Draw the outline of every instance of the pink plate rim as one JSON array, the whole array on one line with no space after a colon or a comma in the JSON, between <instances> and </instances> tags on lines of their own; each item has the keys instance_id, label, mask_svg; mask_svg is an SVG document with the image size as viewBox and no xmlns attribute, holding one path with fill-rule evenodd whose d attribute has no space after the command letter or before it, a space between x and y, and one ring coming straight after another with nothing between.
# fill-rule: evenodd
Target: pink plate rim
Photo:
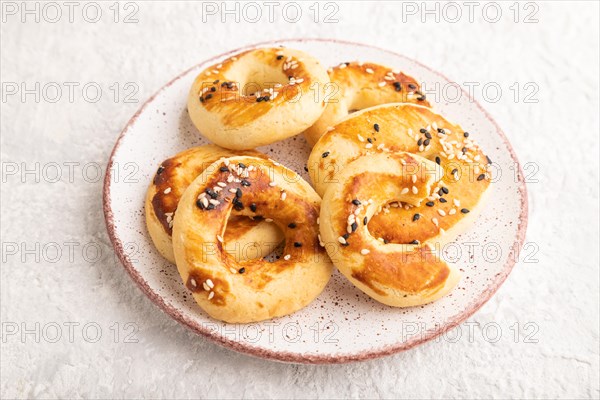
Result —
<instances>
[{"instance_id":1,"label":"pink plate rim","mask_svg":"<svg viewBox=\"0 0 600 400\"><path fill-rule=\"evenodd\" d=\"M120 134L111 153L106 172L103 187L103 210L108 233L116 254L128 273L146 295L163 311L198 334L208 338L223 346L242 353L262 358L285 362L312 364L329 364L362 361L382 357L404 351L431 340L462 323L472 315L490 299L504 282L512 270L516 262L515 252L521 249L524 242L528 220L528 195L521 167L515 152L505 134L496 122L482 106L474 99L474 103L494 126L509 150L510 154L518 169L519 192L521 196L521 210L518 229L514 244L502 271L491 284L486 292L469 308L444 325L426 335L421 335L398 345L393 345L371 351L364 351L356 354L342 355L304 355L253 347L221 336L202 326L164 301L162 297L152 290L146 281L135 268L126 255L121 240L116 236L113 214L111 207L111 178L110 173L114 160L114 156L129 128L137 119L141 113L155 97L198 65L207 64L232 54L262 46L277 45L282 43L314 41L336 43L373 48L397 56L405 58L434 73L450 81L446 76L415 60L392 51L375 46L343 40L319 38L294 38L267 41L241 47L213 57L184 71L161 88L144 103L128 122ZM463 88L463 94L468 94Z\"/></svg>"}]
</instances>

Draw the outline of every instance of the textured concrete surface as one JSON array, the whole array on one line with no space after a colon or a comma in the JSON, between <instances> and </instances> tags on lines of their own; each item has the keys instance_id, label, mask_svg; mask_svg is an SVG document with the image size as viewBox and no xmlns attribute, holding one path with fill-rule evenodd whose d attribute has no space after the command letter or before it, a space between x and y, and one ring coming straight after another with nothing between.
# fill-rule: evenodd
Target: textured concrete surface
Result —
<instances>
[{"instance_id":1,"label":"textured concrete surface","mask_svg":"<svg viewBox=\"0 0 600 400\"><path fill-rule=\"evenodd\" d=\"M56 10L39 3L39 16L23 13L21 2L2 2L1 36L2 267L1 272L1 398L135 398L274 398L278 397L487 398L599 398L598 115L599 8L596 2L498 3L502 14L498 22L488 22L497 11L479 3L470 22L467 5L458 1L462 17L452 24L456 11L440 6L441 21L432 14L423 14L423 7L434 9L436 3L320 3L317 20L311 3L296 3L303 13L298 22L287 22L282 16L283 5L276 6L272 23L263 2L260 23L243 22L244 17L254 19L256 10L240 6L240 23L234 14L225 15L219 3L195 2L136 2L120 4L117 19L113 2L97 3L103 14L95 24L95 7L76 2L70 23L67 4L58 3L62 15L57 22ZM118 133L142 102L176 74L205 58L239 46L277 38L309 36L345 39L379 45L417 59L464 85L478 83L473 93L507 133L523 164L529 180L530 214L527 244L518 265L497 295L465 324L442 339L392 357L355 364L332 366L284 365L247 357L217 346L189 332L157 309L136 287L115 258L105 231L101 207L101 180L95 175L102 172ZM34 89L38 81L40 98L22 89ZM100 100L92 103L97 86L103 91ZM501 88L502 96L496 101L492 86ZM132 13L137 22L123 23L124 18ZM287 20L295 18L295 8L288 8ZM332 11L337 22L323 22ZM63 92L55 101L57 85Z\"/></svg>"}]
</instances>

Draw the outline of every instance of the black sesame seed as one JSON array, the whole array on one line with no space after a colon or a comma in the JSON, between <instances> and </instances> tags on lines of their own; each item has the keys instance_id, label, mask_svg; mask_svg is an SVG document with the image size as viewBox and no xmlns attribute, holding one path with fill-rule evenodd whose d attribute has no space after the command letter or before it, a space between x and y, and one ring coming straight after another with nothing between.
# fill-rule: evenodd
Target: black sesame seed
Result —
<instances>
[{"instance_id":1,"label":"black sesame seed","mask_svg":"<svg viewBox=\"0 0 600 400\"><path fill-rule=\"evenodd\" d=\"M423 134L427 132L428 131L424 128L421 128L420 131L420 133L424 133Z\"/></svg>"},{"instance_id":2,"label":"black sesame seed","mask_svg":"<svg viewBox=\"0 0 600 400\"><path fill-rule=\"evenodd\" d=\"M209 195L212 199L216 199L218 196L218 194L210 188L205 190L205 193Z\"/></svg>"},{"instance_id":3,"label":"black sesame seed","mask_svg":"<svg viewBox=\"0 0 600 400\"><path fill-rule=\"evenodd\" d=\"M219 80L215 80L214 82L213 80L213 84L218 84L219 82Z\"/></svg>"},{"instance_id":4,"label":"black sesame seed","mask_svg":"<svg viewBox=\"0 0 600 400\"><path fill-rule=\"evenodd\" d=\"M423 144L423 140L424 139L420 138L417 143L419 147L420 146Z\"/></svg>"},{"instance_id":5,"label":"black sesame seed","mask_svg":"<svg viewBox=\"0 0 600 400\"><path fill-rule=\"evenodd\" d=\"M256 212L257 208L256 203L251 203L250 208L250 209L252 212Z\"/></svg>"},{"instance_id":6,"label":"black sesame seed","mask_svg":"<svg viewBox=\"0 0 600 400\"><path fill-rule=\"evenodd\" d=\"M447 187L443 187L440 189L444 192L443 193L447 194L449 193L449 189Z\"/></svg>"},{"instance_id":7,"label":"black sesame seed","mask_svg":"<svg viewBox=\"0 0 600 400\"><path fill-rule=\"evenodd\" d=\"M348 239L350 235L348 234L350 233L346 233L343 235L342 236L344 239Z\"/></svg>"},{"instance_id":8,"label":"black sesame seed","mask_svg":"<svg viewBox=\"0 0 600 400\"><path fill-rule=\"evenodd\" d=\"M463 146L462 151L463 154L467 152L468 150L465 146L464 148Z\"/></svg>"},{"instance_id":9,"label":"black sesame seed","mask_svg":"<svg viewBox=\"0 0 600 400\"><path fill-rule=\"evenodd\" d=\"M445 130L441 128L437 128L439 129L437 131L442 134L445 134Z\"/></svg>"},{"instance_id":10,"label":"black sesame seed","mask_svg":"<svg viewBox=\"0 0 600 400\"><path fill-rule=\"evenodd\" d=\"M241 268L237 271L241 274L245 273L245 271L246 271L244 267Z\"/></svg>"},{"instance_id":11,"label":"black sesame seed","mask_svg":"<svg viewBox=\"0 0 600 400\"><path fill-rule=\"evenodd\" d=\"M412 83L408 84L408 86L409 88L414 90L415 88L416 90L416 86L413 84Z\"/></svg>"},{"instance_id":12,"label":"black sesame seed","mask_svg":"<svg viewBox=\"0 0 600 400\"><path fill-rule=\"evenodd\" d=\"M462 211L461 212L465 214L470 212L470 210L465 208L464 208L460 210Z\"/></svg>"},{"instance_id":13,"label":"black sesame seed","mask_svg":"<svg viewBox=\"0 0 600 400\"><path fill-rule=\"evenodd\" d=\"M456 168L452 170L451 173L453 175L457 173L458 173L458 168L457 170Z\"/></svg>"},{"instance_id":14,"label":"black sesame seed","mask_svg":"<svg viewBox=\"0 0 600 400\"><path fill-rule=\"evenodd\" d=\"M481 180L485 179L485 174L481 174L477 177L477 181L481 181Z\"/></svg>"},{"instance_id":15,"label":"black sesame seed","mask_svg":"<svg viewBox=\"0 0 600 400\"><path fill-rule=\"evenodd\" d=\"M422 96L418 96L417 99L419 101L423 101L427 98L426 97L425 95L420 95Z\"/></svg>"},{"instance_id":16,"label":"black sesame seed","mask_svg":"<svg viewBox=\"0 0 600 400\"><path fill-rule=\"evenodd\" d=\"M302 247L302 243L300 242L294 242L294 247Z\"/></svg>"},{"instance_id":17,"label":"black sesame seed","mask_svg":"<svg viewBox=\"0 0 600 400\"><path fill-rule=\"evenodd\" d=\"M306 166L304 166L304 171L308 172L308 167Z\"/></svg>"},{"instance_id":18,"label":"black sesame seed","mask_svg":"<svg viewBox=\"0 0 600 400\"><path fill-rule=\"evenodd\" d=\"M368 220L369 219L365 216L363 220L363 224L366 225L367 225Z\"/></svg>"},{"instance_id":19,"label":"black sesame seed","mask_svg":"<svg viewBox=\"0 0 600 400\"><path fill-rule=\"evenodd\" d=\"M469 133L468 132L464 132L464 134L463 134L465 138L469 137Z\"/></svg>"},{"instance_id":20,"label":"black sesame seed","mask_svg":"<svg viewBox=\"0 0 600 400\"><path fill-rule=\"evenodd\" d=\"M245 164L240 162L239 164L238 162L238 166L243 169L247 168L246 167L246 166Z\"/></svg>"},{"instance_id":21,"label":"black sesame seed","mask_svg":"<svg viewBox=\"0 0 600 400\"><path fill-rule=\"evenodd\" d=\"M438 156L435 157L435 161L439 166L441 162L441 160L439 156Z\"/></svg>"},{"instance_id":22,"label":"black sesame seed","mask_svg":"<svg viewBox=\"0 0 600 400\"><path fill-rule=\"evenodd\" d=\"M241 198L242 196L242 192L240 188L237 188L236 190L235 197L237 198Z\"/></svg>"},{"instance_id":23,"label":"black sesame seed","mask_svg":"<svg viewBox=\"0 0 600 400\"><path fill-rule=\"evenodd\" d=\"M216 86L215 88L214 86L210 88L211 93L212 92L216 92Z\"/></svg>"},{"instance_id":24,"label":"black sesame seed","mask_svg":"<svg viewBox=\"0 0 600 400\"><path fill-rule=\"evenodd\" d=\"M368 138L367 140L370 144L371 143L373 142L372 138Z\"/></svg>"},{"instance_id":25,"label":"black sesame seed","mask_svg":"<svg viewBox=\"0 0 600 400\"><path fill-rule=\"evenodd\" d=\"M432 139L432 135L430 133L426 131L425 133L425 137L428 139Z\"/></svg>"},{"instance_id":26,"label":"black sesame seed","mask_svg":"<svg viewBox=\"0 0 600 400\"><path fill-rule=\"evenodd\" d=\"M393 85L396 91L401 91L401 83L397 81L393 83Z\"/></svg>"},{"instance_id":27,"label":"black sesame seed","mask_svg":"<svg viewBox=\"0 0 600 400\"><path fill-rule=\"evenodd\" d=\"M297 224L296 226L296 223L293 223L293 222L289 224L288 223L288 227L292 229L296 228Z\"/></svg>"},{"instance_id":28,"label":"black sesame seed","mask_svg":"<svg viewBox=\"0 0 600 400\"><path fill-rule=\"evenodd\" d=\"M380 131L380 127L379 124L375 123L374 126L373 125L375 131L378 132Z\"/></svg>"},{"instance_id":29,"label":"black sesame seed","mask_svg":"<svg viewBox=\"0 0 600 400\"><path fill-rule=\"evenodd\" d=\"M356 231L357 227L358 229L358 224L355 222L351 224L351 228L352 232Z\"/></svg>"},{"instance_id":30,"label":"black sesame seed","mask_svg":"<svg viewBox=\"0 0 600 400\"><path fill-rule=\"evenodd\" d=\"M417 213L416 215L415 213L412 220L415 221L419 220L420 218L420 214Z\"/></svg>"},{"instance_id":31,"label":"black sesame seed","mask_svg":"<svg viewBox=\"0 0 600 400\"><path fill-rule=\"evenodd\" d=\"M438 192L438 194L439 196L443 196L444 194L443 190L440 188Z\"/></svg>"},{"instance_id":32,"label":"black sesame seed","mask_svg":"<svg viewBox=\"0 0 600 400\"><path fill-rule=\"evenodd\" d=\"M279 55L275 58L278 60L279 60L283 59L283 55Z\"/></svg>"},{"instance_id":33,"label":"black sesame seed","mask_svg":"<svg viewBox=\"0 0 600 400\"><path fill-rule=\"evenodd\" d=\"M243 203L239 202L235 202L233 203L234 205L234 209L238 211L240 211L244 209L244 207Z\"/></svg>"},{"instance_id":34,"label":"black sesame seed","mask_svg":"<svg viewBox=\"0 0 600 400\"><path fill-rule=\"evenodd\" d=\"M204 209L205 207L203 203L199 198L196 202L196 206L200 208L200 209Z\"/></svg>"},{"instance_id":35,"label":"black sesame seed","mask_svg":"<svg viewBox=\"0 0 600 400\"><path fill-rule=\"evenodd\" d=\"M354 199L353 201L352 199L352 203L357 206L360 206L361 204L361 203L358 199Z\"/></svg>"},{"instance_id":36,"label":"black sesame seed","mask_svg":"<svg viewBox=\"0 0 600 400\"><path fill-rule=\"evenodd\" d=\"M158 175L160 175L163 171L164 173L165 168L161 165L161 167L160 165L156 173Z\"/></svg>"},{"instance_id":37,"label":"black sesame seed","mask_svg":"<svg viewBox=\"0 0 600 400\"><path fill-rule=\"evenodd\" d=\"M212 204L209 204L206 208L207 210L211 210L215 209L215 205L211 203Z\"/></svg>"},{"instance_id":38,"label":"black sesame seed","mask_svg":"<svg viewBox=\"0 0 600 400\"><path fill-rule=\"evenodd\" d=\"M425 206L432 207L434 206L434 203L431 201L424 203L427 205Z\"/></svg>"},{"instance_id":39,"label":"black sesame seed","mask_svg":"<svg viewBox=\"0 0 600 400\"><path fill-rule=\"evenodd\" d=\"M200 95L199 100L202 104L204 102L204 98L201 96Z\"/></svg>"},{"instance_id":40,"label":"black sesame seed","mask_svg":"<svg viewBox=\"0 0 600 400\"><path fill-rule=\"evenodd\" d=\"M222 172L228 172L229 170L227 166L223 166L218 169Z\"/></svg>"},{"instance_id":41,"label":"black sesame seed","mask_svg":"<svg viewBox=\"0 0 600 400\"><path fill-rule=\"evenodd\" d=\"M428 146L430 143L430 139L426 139L423 141L423 145L425 146Z\"/></svg>"},{"instance_id":42,"label":"black sesame seed","mask_svg":"<svg viewBox=\"0 0 600 400\"><path fill-rule=\"evenodd\" d=\"M242 186L246 186L247 187L251 185L250 182L244 179L242 181L241 179L241 184Z\"/></svg>"},{"instance_id":43,"label":"black sesame seed","mask_svg":"<svg viewBox=\"0 0 600 400\"><path fill-rule=\"evenodd\" d=\"M348 244L350 243L347 242L340 244L345 247L350 245Z\"/></svg>"},{"instance_id":44,"label":"black sesame seed","mask_svg":"<svg viewBox=\"0 0 600 400\"><path fill-rule=\"evenodd\" d=\"M322 158L325 158L329 156L330 152L327 151L327 152L322 153Z\"/></svg>"},{"instance_id":45,"label":"black sesame seed","mask_svg":"<svg viewBox=\"0 0 600 400\"><path fill-rule=\"evenodd\" d=\"M418 245L420 242L417 240L413 240L413 241L408 244Z\"/></svg>"},{"instance_id":46,"label":"black sesame seed","mask_svg":"<svg viewBox=\"0 0 600 400\"><path fill-rule=\"evenodd\" d=\"M210 93L205 96L205 100L208 100L212 98L214 96Z\"/></svg>"},{"instance_id":47,"label":"black sesame seed","mask_svg":"<svg viewBox=\"0 0 600 400\"><path fill-rule=\"evenodd\" d=\"M263 97L257 97L256 100L256 102L260 102L263 101Z\"/></svg>"},{"instance_id":48,"label":"black sesame seed","mask_svg":"<svg viewBox=\"0 0 600 400\"><path fill-rule=\"evenodd\" d=\"M444 198L442 197L438 200L442 203L446 203L448 201Z\"/></svg>"}]
</instances>

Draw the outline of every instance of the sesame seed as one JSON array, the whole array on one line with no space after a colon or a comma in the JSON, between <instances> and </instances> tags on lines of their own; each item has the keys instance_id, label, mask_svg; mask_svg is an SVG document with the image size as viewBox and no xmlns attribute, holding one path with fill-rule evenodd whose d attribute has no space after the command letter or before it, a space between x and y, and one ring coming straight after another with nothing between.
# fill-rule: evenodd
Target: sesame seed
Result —
<instances>
[{"instance_id":1,"label":"sesame seed","mask_svg":"<svg viewBox=\"0 0 600 400\"><path fill-rule=\"evenodd\" d=\"M292 257L290 256L292 255L288 254L283 257L285 261L286 259L286 261L288 260Z\"/></svg>"},{"instance_id":2,"label":"sesame seed","mask_svg":"<svg viewBox=\"0 0 600 400\"><path fill-rule=\"evenodd\" d=\"M412 83L408 84L408 86L409 88L414 90L415 88L416 90L416 86L413 84Z\"/></svg>"},{"instance_id":3,"label":"sesame seed","mask_svg":"<svg viewBox=\"0 0 600 400\"><path fill-rule=\"evenodd\" d=\"M195 279L193 277L192 279L191 277L190 282L193 287L196 287L197 285L197 283Z\"/></svg>"},{"instance_id":4,"label":"sesame seed","mask_svg":"<svg viewBox=\"0 0 600 400\"><path fill-rule=\"evenodd\" d=\"M267 218L266 217L265 222L273 222L273 219L271 218Z\"/></svg>"},{"instance_id":5,"label":"sesame seed","mask_svg":"<svg viewBox=\"0 0 600 400\"><path fill-rule=\"evenodd\" d=\"M210 287L208 286L206 282L204 282L203 285L204 290L206 291L210 291Z\"/></svg>"},{"instance_id":6,"label":"sesame seed","mask_svg":"<svg viewBox=\"0 0 600 400\"><path fill-rule=\"evenodd\" d=\"M413 240L413 241L408 244L411 244L416 245L420 244L419 240Z\"/></svg>"},{"instance_id":7,"label":"sesame seed","mask_svg":"<svg viewBox=\"0 0 600 400\"><path fill-rule=\"evenodd\" d=\"M442 187L441 190L444 194L448 194L449 193L449 189L446 187Z\"/></svg>"},{"instance_id":8,"label":"sesame seed","mask_svg":"<svg viewBox=\"0 0 600 400\"><path fill-rule=\"evenodd\" d=\"M372 143L368 143L364 146L368 149L372 148L373 144L372 146Z\"/></svg>"},{"instance_id":9,"label":"sesame seed","mask_svg":"<svg viewBox=\"0 0 600 400\"><path fill-rule=\"evenodd\" d=\"M293 222L289 224L288 223L288 227L292 229L296 228L297 224L296 226L296 223L293 223Z\"/></svg>"},{"instance_id":10,"label":"sesame seed","mask_svg":"<svg viewBox=\"0 0 600 400\"><path fill-rule=\"evenodd\" d=\"M211 291L208 296L208 300L210 300L214 297L215 293L212 291Z\"/></svg>"},{"instance_id":11,"label":"sesame seed","mask_svg":"<svg viewBox=\"0 0 600 400\"><path fill-rule=\"evenodd\" d=\"M251 185L250 182L244 179L242 180L241 181L241 185L247 187Z\"/></svg>"},{"instance_id":12,"label":"sesame seed","mask_svg":"<svg viewBox=\"0 0 600 400\"><path fill-rule=\"evenodd\" d=\"M438 222L437 218L432 218L432 223L434 223L434 225L439 226L439 222Z\"/></svg>"},{"instance_id":13,"label":"sesame seed","mask_svg":"<svg viewBox=\"0 0 600 400\"><path fill-rule=\"evenodd\" d=\"M206 199L204 198L202 199L198 199L196 202L196 206L200 208L200 209L204 209L205 207L203 200L206 201Z\"/></svg>"},{"instance_id":14,"label":"sesame seed","mask_svg":"<svg viewBox=\"0 0 600 400\"><path fill-rule=\"evenodd\" d=\"M241 268L237 271L241 274L242 274L246 271L244 267Z\"/></svg>"},{"instance_id":15,"label":"sesame seed","mask_svg":"<svg viewBox=\"0 0 600 400\"><path fill-rule=\"evenodd\" d=\"M281 194L281 200L284 201L285 201L285 200L287 196L287 194L284 190Z\"/></svg>"},{"instance_id":16,"label":"sesame seed","mask_svg":"<svg viewBox=\"0 0 600 400\"><path fill-rule=\"evenodd\" d=\"M362 255L366 255L370 253L370 250L368 249L362 249L361 252Z\"/></svg>"},{"instance_id":17,"label":"sesame seed","mask_svg":"<svg viewBox=\"0 0 600 400\"><path fill-rule=\"evenodd\" d=\"M216 236L216 237L218 241L222 243L223 241L223 237L219 235Z\"/></svg>"},{"instance_id":18,"label":"sesame seed","mask_svg":"<svg viewBox=\"0 0 600 400\"><path fill-rule=\"evenodd\" d=\"M345 238L341 236L339 238L338 236L338 241L342 244L346 244L347 242Z\"/></svg>"},{"instance_id":19,"label":"sesame seed","mask_svg":"<svg viewBox=\"0 0 600 400\"><path fill-rule=\"evenodd\" d=\"M435 158L435 162L439 165L441 164L441 160L439 156L436 156Z\"/></svg>"},{"instance_id":20,"label":"sesame seed","mask_svg":"<svg viewBox=\"0 0 600 400\"><path fill-rule=\"evenodd\" d=\"M452 208L454 209L451 209L448 213L449 215L453 215L456 214L456 209Z\"/></svg>"},{"instance_id":21,"label":"sesame seed","mask_svg":"<svg viewBox=\"0 0 600 400\"><path fill-rule=\"evenodd\" d=\"M380 131L380 127L379 124L375 123L374 126L373 125L375 131L378 132Z\"/></svg>"},{"instance_id":22,"label":"sesame seed","mask_svg":"<svg viewBox=\"0 0 600 400\"><path fill-rule=\"evenodd\" d=\"M427 139L432 139L432 134L431 136L430 132L426 131L424 134Z\"/></svg>"},{"instance_id":23,"label":"sesame seed","mask_svg":"<svg viewBox=\"0 0 600 400\"><path fill-rule=\"evenodd\" d=\"M403 188L401 191L401 193L402 195L408 193L409 191L409 189L407 188Z\"/></svg>"},{"instance_id":24,"label":"sesame seed","mask_svg":"<svg viewBox=\"0 0 600 400\"><path fill-rule=\"evenodd\" d=\"M394 82L394 87L395 91L399 92L400 90L401 92L401 86L400 82Z\"/></svg>"},{"instance_id":25,"label":"sesame seed","mask_svg":"<svg viewBox=\"0 0 600 400\"><path fill-rule=\"evenodd\" d=\"M357 231L355 230L358 228L358 224L355 222L354 221L351 225L351 232Z\"/></svg>"},{"instance_id":26,"label":"sesame seed","mask_svg":"<svg viewBox=\"0 0 600 400\"><path fill-rule=\"evenodd\" d=\"M257 208L256 203L251 203L250 208L252 212L256 212Z\"/></svg>"},{"instance_id":27,"label":"sesame seed","mask_svg":"<svg viewBox=\"0 0 600 400\"><path fill-rule=\"evenodd\" d=\"M365 216L363 220L363 225L367 225L368 220L369 219Z\"/></svg>"},{"instance_id":28,"label":"sesame seed","mask_svg":"<svg viewBox=\"0 0 600 400\"><path fill-rule=\"evenodd\" d=\"M300 242L294 242L294 247L302 247L302 243Z\"/></svg>"},{"instance_id":29,"label":"sesame seed","mask_svg":"<svg viewBox=\"0 0 600 400\"><path fill-rule=\"evenodd\" d=\"M447 201L445 198L441 197L440 197L439 201L442 203L446 203Z\"/></svg>"},{"instance_id":30,"label":"sesame seed","mask_svg":"<svg viewBox=\"0 0 600 400\"><path fill-rule=\"evenodd\" d=\"M214 284L211 279L207 279L206 282L206 283L211 289L214 288Z\"/></svg>"},{"instance_id":31,"label":"sesame seed","mask_svg":"<svg viewBox=\"0 0 600 400\"><path fill-rule=\"evenodd\" d=\"M323 153L322 154L322 158L325 158L329 156L330 152L328 151Z\"/></svg>"},{"instance_id":32,"label":"sesame seed","mask_svg":"<svg viewBox=\"0 0 600 400\"><path fill-rule=\"evenodd\" d=\"M453 199L453 204L458 207L460 206L460 201L457 199Z\"/></svg>"},{"instance_id":33,"label":"sesame seed","mask_svg":"<svg viewBox=\"0 0 600 400\"><path fill-rule=\"evenodd\" d=\"M466 208L462 208L461 211L461 213L465 214L470 212L470 210Z\"/></svg>"},{"instance_id":34,"label":"sesame seed","mask_svg":"<svg viewBox=\"0 0 600 400\"><path fill-rule=\"evenodd\" d=\"M367 69L365 71L370 74L373 74L374 73L373 69L369 68L365 68Z\"/></svg>"},{"instance_id":35,"label":"sesame seed","mask_svg":"<svg viewBox=\"0 0 600 400\"><path fill-rule=\"evenodd\" d=\"M169 194L171 191L172 190L171 187L169 187L165 189L163 193L165 194Z\"/></svg>"},{"instance_id":36,"label":"sesame seed","mask_svg":"<svg viewBox=\"0 0 600 400\"><path fill-rule=\"evenodd\" d=\"M416 183L417 179L417 175L415 174L413 174L411 180L412 178L412 182L415 183Z\"/></svg>"},{"instance_id":37,"label":"sesame seed","mask_svg":"<svg viewBox=\"0 0 600 400\"><path fill-rule=\"evenodd\" d=\"M225 187L228 185L224 182L217 182L217 185L224 188Z\"/></svg>"},{"instance_id":38,"label":"sesame seed","mask_svg":"<svg viewBox=\"0 0 600 400\"><path fill-rule=\"evenodd\" d=\"M420 218L420 214L416 213L418 214L414 214L413 218L413 222L419 220Z\"/></svg>"},{"instance_id":39,"label":"sesame seed","mask_svg":"<svg viewBox=\"0 0 600 400\"><path fill-rule=\"evenodd\" d=\"M431 207L435 206L433 205L435 204L431 201L430 201L426 203L426 206Z\"/></svg>"},{"instance_id":40,"label":"sesame seed","mask_svg":"<svg viewBox=\"0 0 600 400\"><path fill-rule=\"evenodd\" d=\"M219 201L214 199L211 199L209 200L210 204L211 204L216 206L220 204L220 202Z\"/></svg>"},{"instance_id":41,"label":"sesame seed","mask_svg":"<svg viewBox=\"0 0 600 400\"><path fill-rule=\"evenodd\" d=\"M477 177L477 181L481 181L481 180L485 179L485 174L481 174Z\"/></svg>"},{"instance_id":42,"label":"sesame seed","mask_svg":"<svg viewBox=\"0 0 600 400\"><path fill-rule=\"evenodd\" d=\"M418 192L418 188L415 186L413 186L412 189L413 194L417 194Z\"/></svg>"},{"instance_id":43,"label":"sesame seed","mask_svg":"<svg viewBox=\"0 0 600 400\"><path fill-rule=\"evenodd\" d=\"M358 140L362 142L363 142L365 141L364 137L359 134L357 134Z\"/></svg>"},{"instance_id":44,"label":"sesame seed","mask_svg":"<svg viewBox=\"0 0 600 400\"><path fill-rule=\"evenodd\" d=\"M444 210L440 209L438 209L438 213L442 216L445 216L446 214Z\"/></svg>"},{"instance_id":45,"label":"sesame seed","mask_svg":"<svg viewBox=\"0 0 600 400\"><path fill-rule=\"evenodd\" d=\"M469 133L468 132L464 132L463 134L465 138L469 137Z\"/></svg>"},{"instance_id":46,"label":"sesame seed","mask_svg":"<svg viewBox=\"0 0 600 400\"><path fill-rule=\"evenodd\" d=\"M269 181L269 186L273 187L277 185L276 182L272 181L270 183Z\"/></svg>"},{"instance_id":47,"label":"sesame seed","mask_svg":"<svg viewBox=\"0 0 600 400\"><path fill-rule=\"evenodd\" d=\"M423 145L426 146L428 146L429 145L431 140L430 139L426 139L423 141Z\"/></svg>"}]
</instances>

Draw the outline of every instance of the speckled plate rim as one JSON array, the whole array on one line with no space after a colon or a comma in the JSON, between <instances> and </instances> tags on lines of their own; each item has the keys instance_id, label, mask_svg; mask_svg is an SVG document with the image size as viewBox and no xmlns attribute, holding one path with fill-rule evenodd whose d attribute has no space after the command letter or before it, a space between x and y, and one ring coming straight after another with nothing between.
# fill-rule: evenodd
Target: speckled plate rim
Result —
<instances>
[{"instance_id":1,"label":"speckled plate rim","mask_svg":"<svg viewBox=\"0 0 600 400\"><path fill-rule=\"evenodd\" d=\"M446 76L413 59L383 48L356 42L335 39L315 38L293 38L267 41L241 47L213 57L187 69L162 87L144 103L128 122L120 134L111 153L106 171L103 188L103 210L108 234L118 258L132 278L146 295L164 312L193 331L227 348L256 357L291 363L324 364L345 363L372 359L390 355L407 350L433 339L459 325L471 316L491 298L508 277L516 262L515 252L521 249L524 242L528 220L528 194L521 167L516 154L504 132L487 111L474 99L475 105L493 125L507 148L517 168L518 188L520 196L521 206L516 237L507 261L502 270L481 297L468 308L444 325L433 331L402 343L373 350L344 355L303 355L295 353L276 351L255 347L226 338L201 325L164 301L163 297L153 291L147 282L127 257L122 243L116 232L111 204L111 172L115 154L128 131L145 109L158 95L199 65L208 64L236 53L258 47L285 43L315 41L367 47L407 59L432 73L436 74L450 82ZM464 95L469 94L461 88Z\"/></svg>"}]
</instances>

